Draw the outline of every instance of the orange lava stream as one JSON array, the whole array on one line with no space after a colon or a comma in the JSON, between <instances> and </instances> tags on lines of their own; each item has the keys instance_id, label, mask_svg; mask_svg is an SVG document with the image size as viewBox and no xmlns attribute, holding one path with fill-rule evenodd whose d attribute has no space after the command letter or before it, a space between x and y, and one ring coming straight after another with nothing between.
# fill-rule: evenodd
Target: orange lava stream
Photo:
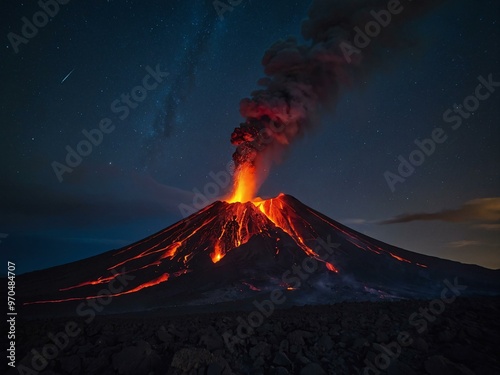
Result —
<instances>
[{"instance_id":1,"label":"orange lava stream","mask_svg":"<svg viewBox=\"0 0 500 375\"><path fill-rule=\"evenodd\" d=\"M337 273L339 272L334 265L328 262L325 263L327 268L328 269L333 272Z\"/></svg>"},{"instance_id":2,"label":"orange lava stream","mask_svg":"<svg viewBox=\"0 0 500 375\"><path fill-rule=\"evenodd\" d=\"M100 284L107 283L116 278L119 276L132 273L152 266L159 265L160 263L161 262L157 261L150 264L145 265L145 266L130 270L125 272L119 273L117 273L111 276L103 278L104 277L99 277L98 279L91 281L84 282L76 285L64 288L59 289L59 291L65 291L78 288L81 287L91 285L96 285Z\"/></svg>"},{"instance_id":3,"label":"orange lava stream","mask_svg":"<svg viewBox=\"0 0 500 375\"><path fill-rule=\"evenodd\" d=\"M266 200L256 200L251 202L276 226L280 228L294 239L299 246L309 255L315 257L319 257L318 254L305 244L303 238L301 237L288 216L284 216L283 203L279 198L283 195L281 194L277 198ZM276 205L273 203L277 202Z\"/></svg>"},{"instance_id":4,"label":"orange lava stream","mask_svg":"<svg viewBox=\"0 0 500 375\"><path fill-rule=\"evenodd\" d=\"M63 302L83 300L87 300L101 298L115 297L128 294L133 293L146 288L159 284L168 280L169 278L169 273L164 273L159 277L148 282L142 284L132 289L123 292L112 294L98 295L94 296L80 297L71 298L56 300L47 300L43 301L27 302L23 305L39 304L50 303L58 303Z\"/></svg>"},{"instance_id":5,"label":"orange lava stream","mask_svg":"<svg viewBox=\"0 0 500 375\"><path fill-rule=\"evenodd\" d=\"M250 290L257 291L261 291L261 289L247 282L243 281L242 280L242 284L246 285Z\"/></svg>"},{"instance_id":6,"label":"orange lava stream","mask_svg":"<svg viewBox=\"0 0 500 375\"><path fill-rule=\"evenodd\" d=\"M166 250L166 252L158 259L160 260L168 258L172 259L176 254L178 250L182 244L182 242L176 242L171 245L165 248Z\"/></svg>"},{"instance_id":7,"label":"orange lava stream","mask_svg":"<svg viewBox=\"0 0 500 375\"><path fill-rule=\"evenodd\" d=\"M311 210L307 210L337 230L341 232L346 235L347 240L353 244L357 247L363 250L368 250L373 252L377 254L381 254L384 253L388 254L395 259L399 261L408 263L413 264L411 261L396 255L388 251L376 246L376 249L370 244L361 238L350 233L337 226L334 225L330 222L326 220ZM427 266L419 263L414 263L417 265L424 268L427 268Z\"/></svg>"},{"instance_id":8,"label":"orange lava stream","mask_svg":"<svg viewBox=\"0 0 500 375\"><path fill-rule=\"evenodd\" d=\"M401 257L389 252L390 255L394 258L402 262L412 263L412 262L406 259Z\"/></svg>"}]
</instances>

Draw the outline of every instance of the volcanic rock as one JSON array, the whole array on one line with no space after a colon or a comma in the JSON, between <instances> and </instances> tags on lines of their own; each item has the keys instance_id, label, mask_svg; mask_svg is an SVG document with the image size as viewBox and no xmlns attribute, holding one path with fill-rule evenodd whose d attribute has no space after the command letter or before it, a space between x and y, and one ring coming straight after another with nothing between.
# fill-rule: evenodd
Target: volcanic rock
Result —
<instances>
[{"instance_id":1,"label":"volcanic rock","mask_svg":"<svg viewBox=\"0 0 500 375\"><path fill-rule=\"evenodd\" d=\"M462 365L456 364L452 362L445 357L436 355L428 358L425 362L425 368L427 372L431 375L475 375L473 371Z\"/></svg>"}]
</instances>

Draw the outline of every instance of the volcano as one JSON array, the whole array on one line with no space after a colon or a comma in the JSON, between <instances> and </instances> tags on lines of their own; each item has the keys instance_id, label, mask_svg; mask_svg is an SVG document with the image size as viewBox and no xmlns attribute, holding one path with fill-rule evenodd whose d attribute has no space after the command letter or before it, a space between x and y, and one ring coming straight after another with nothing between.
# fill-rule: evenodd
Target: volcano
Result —
<instances>
[{"instance_id":1,"label":"volcano","mask_svg":"<svg viewBox=\"0 0 500 375\"><path fill-rule=\"evenodd\" d=\"M443 288L443 281L456 282L467 287L462 294L483 295L497 294L500 289L500 270L492 270L415 253L386 244L350 229L302 203L290 195L281 194L273 199L229 203L224 201L216 201L198 212L132 245L68 264L18 276L18 291L26 314L61 313L74 312L83 301L88 303L110 297L114 300L106 308L106 312L140 311L160 308L224 310L242 308L278 289L286 296L285 305L324 304L350 300L369 301L385 299L428 298L439 296Z\"/></svg>"}]
</instances>

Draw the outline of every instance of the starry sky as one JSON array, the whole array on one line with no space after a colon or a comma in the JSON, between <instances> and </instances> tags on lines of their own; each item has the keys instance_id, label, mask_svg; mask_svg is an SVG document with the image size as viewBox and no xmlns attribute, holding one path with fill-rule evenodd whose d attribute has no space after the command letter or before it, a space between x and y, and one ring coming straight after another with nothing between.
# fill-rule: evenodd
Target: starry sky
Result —
<instances>
[{"instance_id":1,"label":"starry sky","mask_svg":"<svg viewBox=\"0 0 500 375\"><path fill-rule=\"evenodd\" d=\"M151 0L91 1L68 1L34 36L12 43L12 33L22 37L23 17L31 21L40 9L36 2L4 1L0 12L2 43L0 78L2 83L0 106L2 175L0 181L0 250L3 260L15 261L19 273L77 260L130 244L183 218L179 204L192 205L194 194L213 180L210 174L225 170L234 149L230 142L231 131L240 124L239 101L250 95L263 75L261 59L269 45L292 34L300 40L301 21L306 17L310 1L273 1L245 0L219 17L212 1ZM397 53L388 52L384 63L357 85L341 93L336 106L322 116L320 125L293 145L262 186L258 195L269 198L285 191L332 218L370 236L408 250L492 268L500 268L500 127L500 88L490 87L489 96L454 129L442 116L448 109L459 111L468 95L474 95L480 77L500 83L500 5L496 0L450 1L411 23L417 39ZM407 159L417 147L413 141L431 138L435 128L445 129L446 138L407 178L390 188L384 173L397 173L400 155ZM96 128L111 119L101 141L69 172L56 176L54 162L65 164L67 145L74 150L85 137L84 132ZM149 91L134 91L141 101L133 102L126 111L117 109L148 74Z\"/></svg>"}]
</instances>

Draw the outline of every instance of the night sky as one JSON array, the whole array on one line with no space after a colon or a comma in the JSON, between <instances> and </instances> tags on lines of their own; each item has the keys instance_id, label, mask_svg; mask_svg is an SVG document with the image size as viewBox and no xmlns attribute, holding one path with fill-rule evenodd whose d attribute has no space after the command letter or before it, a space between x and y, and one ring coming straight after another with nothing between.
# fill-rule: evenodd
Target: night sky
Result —
<instances>
[{"instance_id":1,"label":"night sky","mask_svg":"<svg viewBox=\"0 0 500 375\"><path fill-rule=\"evenodd\" d=\"M183 218L179 205L192 205L194 190L203 190L212 179L210 174L225 170L235 148L230 143L231 132L243 121L239 112L239 100L249 96L264 73L261 62L265 50L279 39L293 35L301 42L301 22L306 16L311 1L271 1L245 0L219 18L212 1L151 0L146 1L68 1L37 34L14 47L9 32L22 36L23 16L30 20L41 9L35 2L3 1L0 22L3 37L0 76L2 84L0 107L2 173L0 183L0 247L3 260L16 261L18 274L76 260L130 244ZM367 76L340 93L337 104L323 114L319 125L288 149L281 164L274 167L258 193L265 198L285 192L334 219L372 237L412 251L500 269L500 127L500 82L500 56L500 4L497 0L448 1L410 24L414 38L396 51L386 50L384 60ZM431 138L436 128L443 128L445 140L406 178L390 188L383 173L397 173L400 154L407 160L417 147L414 141ZM86 137L82 132L101 127L108 131L72 171L56 175L52 163L66 163L67 145L74 149ZM475 110L460 121L444 121L443 114L456 105L473 105L475 100L463 101L480 85L479 75L491 86L478 91L484 97ZM150 90L134 92L142 99L124 110L124 96L146 80Z\"/></svg>"}]
</instances>

